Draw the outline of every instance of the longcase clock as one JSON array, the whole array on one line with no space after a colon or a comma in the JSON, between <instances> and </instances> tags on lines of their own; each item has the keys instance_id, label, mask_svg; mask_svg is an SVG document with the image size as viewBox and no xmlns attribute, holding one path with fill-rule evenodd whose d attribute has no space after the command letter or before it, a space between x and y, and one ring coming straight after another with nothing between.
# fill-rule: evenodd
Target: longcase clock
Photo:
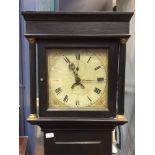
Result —
<instances>
[{"instance_id":1,"label":"longcase clock","mask_svg":"<svg viewBox=\"0 0 155 155\"><path fill-rule=\"evenodd\" d=\"M44 145L45 155L112 155L112 130L118 125L122 125L127 122L124 115L124 92L125 70L126 43L129 37L129 22L133 14L132 12L83 12L79 13L69 12L58 12L54 13L48 12L22 12L23 15L26 22L26 30L25 35L29 42L30 64L30 91L31 113L27 121L33 125L39 125L44 133ZM39 111L37 114L36 97L36 92L39 92Z\"/></svg>"}]
</instances>

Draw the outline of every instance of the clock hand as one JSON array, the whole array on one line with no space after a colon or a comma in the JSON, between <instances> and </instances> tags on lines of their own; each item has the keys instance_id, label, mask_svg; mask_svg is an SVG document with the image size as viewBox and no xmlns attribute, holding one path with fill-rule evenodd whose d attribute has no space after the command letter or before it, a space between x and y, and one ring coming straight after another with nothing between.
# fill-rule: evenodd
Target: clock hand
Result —
<instances>
[{"instance_id":1,"label":"clock hand","mask_svg":"<svg viewBox=\"0 0 155 155\"><path fill-rule=\"evenodd\" d=\"M81 84L80 80L81 82L81 80L78 75L75 71L73 71L75 79L75 82L71 87L72 90L74 87L78 85L81 86L82 90L83 89L85 88L83 84Z\"/></svg>"},{"instance_id":2,"label":"clock hand","mask_svg":"<svg viewBox=\"0 0 155 155\"><path fill-rule=\"evenodd\" d=\"M76 70L79 71L79 65L80 57L80 53L77 53L76 55L77 65Z\"/></svg>"},{"instance_id":3,"label":"clock hand","mask_svg":"<svg viewBox=\"0 0 155 155\"><path fill-rule=\"evenodd\" d=\"M81 82L99 82L96 80L81 80Z\"/></svg>"},{"instance_id":4,"label":"clock hand","mask_svg":"<svg viewBox=\"0 0 155 155\"><path fill-rule=\"evenodd\" d=\"M71 86L71 89L75 89L73 88L79 84L75 83Z\"/></svg>"},{"instance_id":5,"label":"clock hand","mask_svg":"<svg viewBox=\"0 0 155 155\"><path fill-rule=\"evenodd\" d=\"M64 59L66 62L66 63L70 64L68 65L69 69L70 70L72 71L75 70L75 64L70 61L68 57L65 56Z\"/></svg>"},{"instance_id":6,"label":"clock hand","mask_svg":"<svg viewBox=\"0 0 155 155\"><path fill-rule=\"evenodd\" d=\"M65 58L64 58L67 63L69 63L69 70L73 71L74 76L75 78L75 82L71 87L72 89L77 85L81 86L82 89L86 88L83 86L84 85L80 83L81 79L79 78L78 73L75 72L79 70L79 66L78 68L79 64L80 54L77 59L78 61L78 65L75 71L75 64L70 62L70 61L65 55Z\"/></svg>"},{"instance_id":7,"label":"clock hand","mask_svg":"<svg viewBox=\"0 0 155 155\"><path fill-rule=\"evenodd\" d=\"M78 73L79 70L79 60L77 60L78 62L77 61L77 66L76 69Z\"/></svg>"},{"instance_id":8,"label":"clock hand","mask_svg":"<svg viewBox=\"0 0 155 155\"><path fill-rule=\"evenodd\" d=\"M82 79L81 82L103 82L104 80L104 78L97 78L97 80L88 80Z\"/></svg>"},{"instance_id":9,"label":"clock hand","mask_svg":"<svg viewBox=\"0 0 155 155\"><path fill-rule=\"evenodd\" d=\"M74 89L75 86L81 86L82 90L83 89L85 88L83 84L79 83L77 83L75 82L71 87L71 89Z\"/></svg>"},{"instance_id":10,"label":"clock hand","mask_svg":"<svg viewBox=\"0 0 155 155\"><path fill-rule=\"evenodd\" d=\"M79 84L83 90L85 88L83 84L79 83Z\"/></svg>"},{"instance_id":11,"label":"clock hand","mask_svg":"<svg viewBox=\"0 0 155 155\"><path fill-rule=\"evenodd\" d=\"M65 59L66 63L70 63L70 61L67 57L63 55L64 57L64 61Z\"/></svg>"}]
</instances>

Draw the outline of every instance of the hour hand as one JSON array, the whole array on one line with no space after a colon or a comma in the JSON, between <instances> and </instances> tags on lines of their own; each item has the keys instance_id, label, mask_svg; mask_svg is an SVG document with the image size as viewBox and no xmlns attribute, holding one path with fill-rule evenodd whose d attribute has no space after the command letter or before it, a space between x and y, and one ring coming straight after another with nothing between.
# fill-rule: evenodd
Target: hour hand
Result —
<instances>
[{"instance_id":1,"label":"hour hand","mask_svg":"<svg viewBox=\"0 0 155 155\"><path fill-rule=\"evenodd\" d=\"M82 90L83 89L85 88L83 84L79 83L74 83L71 87L71 89L74 89L75 86L81 86Z\"/></svg>"},{"instance_id":2,"label":"hour hand","mask_svg":"<svg viewBox=\"0 0 155 155\"><path fill-rule=\"evenodd\" d=\"M75 83L71 86L71 89L75 89L73 88L79 84Z\"/></svg>"},{"instance_id":3,"label":"hour hand","mask_svg":"<svg viewBox=\"0 0 155 155\"><path fill-rule=\"evenodd\" d=\"M85 88L83 84L80 83L79 85L80 85L83 90Z\"/></svg>"}]
</instances>

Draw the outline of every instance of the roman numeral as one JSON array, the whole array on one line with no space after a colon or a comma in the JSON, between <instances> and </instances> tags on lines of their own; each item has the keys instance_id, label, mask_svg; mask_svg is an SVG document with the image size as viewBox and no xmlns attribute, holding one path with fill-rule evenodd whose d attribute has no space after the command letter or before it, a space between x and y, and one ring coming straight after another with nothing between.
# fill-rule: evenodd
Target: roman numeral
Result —
<instances>
[{"instance_id":1,"label":"roman numeral","mask_svg":"<svg viewBox=\"0 0 155 155\"><path fill-rule=\"evenodd\" d=\"M64 59L68 64L70 62L68 58L65 56Z\"/></svg>"},{"instance_id":2,"label":"roman numeral","mask_svg":"<svg viewBox=\"0 0 155 155\"><path fill-rule=\"evenodd\" d=\"M101 90L97 88L95 88L94 91L95 93L100 94Z\"/></svg>"},{"instance_id":3,"label":"roman numeral","mask_svg":"<svg viewBox=\"0 0 155 155\"><path fill-rule=\"evenodd\" d=\"M55 88L55 92L57 95L61 93L62 91L61 87L60 87L56 89Z\"/></svg>"},{"instance_id":4,"label":"roman numeral","mask_svg":"<svg viewBox=\"0 0 155 155\"><path fill-rule=\"evenodd\" d=\"M97 78L97 81L100 82L104 81L104 78Z\"/></svg>"},{"instance_id":5,"label":"roman numeral","mask_svg":"<svg viewBox=\"0 0 155 155\"><path fill-rule=\"evenodd\" d=\"M77 106L80 105L79 100L76 100L76 104Z\"/></svg>"},{"instance_id":6,"label":"roman numeral","mask_svg":"<svg viewBox=\"0 0 155 155\"><path fill-rule=\"evenodd\" d=\"M80 54L78 52L76 55L76 60L80 60Z\"/></svg>"},{"instance_id":7,"label":"roman numeral","mask_svg":"<svg viewBox=\"0 0 155 155\"><path fill-rule=\"evenodd\" d=\"M102 67L100 66L96 66L98 67L94 68L94 70L97 70Z\"/></svg>"},{"instance_id":8,"label":"roman numeral","mask_svg":"<svg viewBox=\"0 0 155 155\"><path fill-rule=\"evenodd\" d=\"M87 62L88 64L91 58L90 56Z\"/></svg>"},{"instance_id":9,"label":"roman numeral","mask_svg":"<svg viewBox=\"0 0 155 155\"><path fill-rule=\"evenodd\" d=\"M88 100L91 102L93 101L87 96Z\"/></svg>"},{"instance_id":10,"label":"roman numeral","mask_svg":"<svg viewBox=\"0 0 155 155\"><path fill-rule=\"evenodd\" d=\"M63 100L64 102L68 102L68 98L69 100L68 95L66 95Z\"/></svg>"}]
</instances>

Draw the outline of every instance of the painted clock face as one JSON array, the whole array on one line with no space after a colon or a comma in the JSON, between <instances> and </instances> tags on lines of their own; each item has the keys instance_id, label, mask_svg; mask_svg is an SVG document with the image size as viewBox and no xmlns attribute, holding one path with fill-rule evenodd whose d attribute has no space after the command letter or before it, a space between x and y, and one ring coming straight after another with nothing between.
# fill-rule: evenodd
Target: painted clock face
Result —
<instances>
[{"instance_id":1,"label":"painted clock face","mask_svg":"<svg viewBox=\"0 0 155 155\"><path fill-rule=\"evenodd\" d=\"M104 109L104 110L108 109L108 49L48 49L47 54L47 70L48 76L48 105L50 109L89 109Z\"/></svg>"}]
</instances>

